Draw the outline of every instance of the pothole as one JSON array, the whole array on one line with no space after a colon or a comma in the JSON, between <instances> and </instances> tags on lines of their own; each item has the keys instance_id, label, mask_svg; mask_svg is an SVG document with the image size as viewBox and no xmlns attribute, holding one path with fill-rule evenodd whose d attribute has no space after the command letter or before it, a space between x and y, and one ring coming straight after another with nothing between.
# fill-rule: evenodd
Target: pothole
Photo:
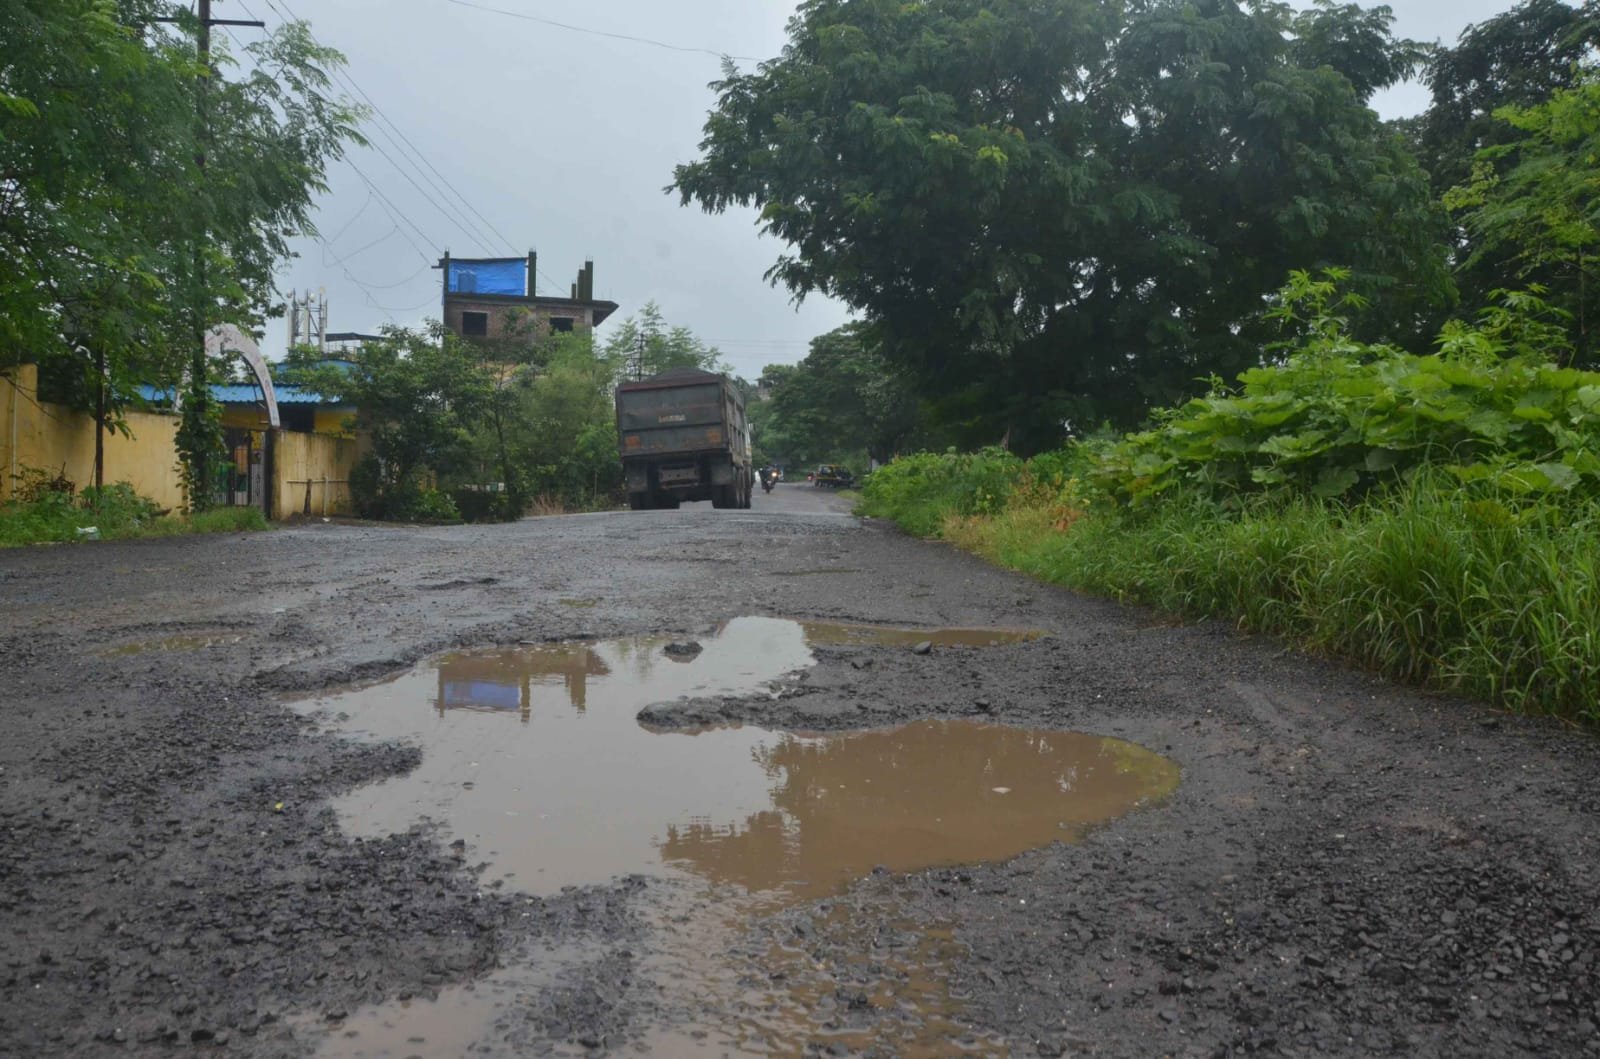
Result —
<instances>
[{"instance_id":1,"label":"pothole","mask_svg":"<svg viewBox=\"0 0 1600 1059\"><path fill-rule=\"evenodd\" d=\"M133 642L103 649L100 653L107 656L124 656L159 651L194 651L216 646L226 646L241 643L245 638L243 634L206 633L177 635L156 639Z\"/></svg>"},{"instance_id":2,"label":"pothole","mask_svg":"<svg viewBox=\"0 0 1600 1059\"><path fill-rule=\"evenodd\" d=\"M457 653L432 661L393 681L308 702L345 733L419 743L425 752L416 771L352 791L334 802L343 826L354 835L383 836L431 820L464 846L467 862L486 865L485 880L541 896L635 872L667 881L655 915L660 953L692 1018L712 1019L714 1009L778 1012L733 1037L713 1032L725 1048L788 1051L822 1031L807 1021L808 995L828 982L787 970L775 977L726 974L708 953L730 953L747 924L790 903L833 895L879 867L900 873L937 866L1002 860L1057 840L1074 841L1093 827L1168 796L1179 782L1178 766L1141 746L1112 738L956 720L926 720L891 729L821 734L782 732L744 724L687 732L646 729L636 720L642 707L682 697L751 696L814 660L811 645L998 644L1037 638L1037 630L910 629L749 617L732 620L692 650L673 638L651 636ZM943 1024L949 1016L913 1002L896 1017L908 1025ZM326 1039L325 1055L360 1054L339 1044L345 1034ZM870 1020L873 993L866 1008L842 1014ZM475 1011L493 991L465 1005Z\"/></svg>"},{"instance_id":3,"label":"pothole","mask_svg":"<svg viewBox=\"0 0 1600 1059\"><path fill-rule=\"evenodd\" d=\"M940 628L932 629L851 623L808 621L800 623L807 643L818 646L912 646L925 643L938 647L987 647L1034 641L1045 636L1044 630L1034 629L980 628Z\"/></svg>"}]
</instances>

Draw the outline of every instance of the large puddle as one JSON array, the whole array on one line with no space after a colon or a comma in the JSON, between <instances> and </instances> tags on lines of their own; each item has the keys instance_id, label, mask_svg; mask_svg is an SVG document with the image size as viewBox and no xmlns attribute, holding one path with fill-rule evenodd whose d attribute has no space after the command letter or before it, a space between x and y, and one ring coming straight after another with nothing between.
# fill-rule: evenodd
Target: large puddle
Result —
<instances>
[{"instance_id":1,"label":"large puddle","mask_svg":"<svg viewBox=\"0 0 1600 1059\"><path fill-rule=\"evenodd\" d=\"M334 803L345 828L358 835L381 836L430 820L467 846L466 859L517 889L540 895L633 872L667 878L698 912L660 916L658 924L686 923L680 945L661 940L660 956L686 991L696 979L710 995L689 1005L707 1015L719 1006L781 1013L755 1021L713 1019L724 1048L787 1051L817 1029L807 1025L806 975L784 972L754 998L715 984L734 980L706 963L709 938L734 939L750 917L794 901L835 893L879 867L902 872L935 866L1002 860L1054 841L1079 839L1088 829L1168 795L1178 783L1178 766L1141 746L1110 738L954 720L928 720L893 729L810 735L737 725L689 732L648 730L635 719L643 707L677 698L772 693L785 675L813 663L812 645L940 643L967 647L1031 639L1039 634L1024 630L913 630L739 618L694 645L648 636L594 643L564 643L447 655L390 682L312 701L339 729L373 738L413 740L425 749L415 772L354 791ZM439 1020L449 1004L418 1013L378 1010L368 1028ZM898 1051L915 1043L899 1037L877 1042ZM470 1010L490 998L455 994ZM324 1054L385 1054L335 1047ZM923 1027L936 1003L916 1009Z\"/></svg>"},{"instance_id":2,"label":"large puddle","mask_svg":"<svg viewBox=\"0 0 1600 1059\"><path fill-rule=\"evenodd\" d=\"M659 636L451 654L393 681L312 702L347 732L418 742L426 751L414 772L356 790L334 804L352 833L381 837L429 820L468 845L468 859L536 895L629 873L691 873L708 881L816 897L882 866L894 871L1003 859L1082 831L1168 793L1177 784L1177 766L1146 749L1117 739L952 720L923 721L895 729L809 736L736 725L687 733L646 729L635 718L642 707L681 696L751 695L811 661L810 643L865 642L872 627L820 625L741 617L689 649ZM896 638L936 639L930 630L886 630ZM966 641L1007 636L1004 632L964 630Z\"/></svg>"}]
</instances>

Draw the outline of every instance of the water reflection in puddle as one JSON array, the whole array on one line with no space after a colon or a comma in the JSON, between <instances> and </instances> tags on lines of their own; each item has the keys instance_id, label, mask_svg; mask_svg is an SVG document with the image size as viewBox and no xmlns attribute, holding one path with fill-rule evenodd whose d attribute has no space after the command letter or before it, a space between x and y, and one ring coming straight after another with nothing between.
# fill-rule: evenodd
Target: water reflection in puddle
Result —
<instances>
[{"instance_id":1,"label":"water reflection in puddle","mask_svg":"<svg viewBox=\"0 0 1600 1059\"><path fill-rule=\"evenodd\" d=\"M816 897L882 865L899 872L937 865L1004 859L1125 813L1176 785L1177 767L1141 747L1113 739L957 721L925 721L890 730L811 736L732 726L690 733L648 731L634 719L643 706L683 696L748 694L810 662L813 627L780 619L742 618L730 622L695 654L667 653L665 638L644 637L597 643L569 643L451 655L389 683L315 701L349 731L419 742L426 750L415 772L356 790L335 803L345 825L356 834L382 836L430 819L469 845L469 857L537 895L630 873L689 872L711 881Z\"/></svg>"},{"instance_id":2,"label":"water reflection in puddle","mask_svg":"<svg viewBox=\"0 0 1600 1059\"><path fill-rule=\"evenodd\" d=\"M816 1033L809 992L831 995L833 978L805 971L807 960L774 950L760 954L757 964L793 963L789 971L732 974L710 954L727 953L748 922L789 902L832 894L881 865L897 873L938 865L1000 860L1083 832L1173 791L1178 767L1143 747L1110 738L955 721L927 720L892 729L809 736L737 725L689 733L651 731L635 720L642 707L684 696L752 695L814 660L810 645L938 643L967 646L1035 638L1035 632L1013 630L911 630L740 617L700 642L700 652L667 651L668 637L647 637L454 654L393 681L311 702L345 731L420 743L425 751L415 772L355 791L334 803L347 831L379 837L431 819L468 844L468 860L536 895L638 872L674 881L668 891L690 911L659 911L656 966L686 998L685 1010L711 1020L715 1039L734 1050L787 1051ZM384 1054L342 1046L356 1038L329 1037L325 1055ZM929 999L906 1006L926 1028L938 1003ZM651 1049L677 1052L673 1040L661 1036ZM374 1026L398 1016L379 1008ZM435 1007L417 1018L447 1018ZM891 1051L910 1044L895 1036Z\"/></svg>"}]
</instances>

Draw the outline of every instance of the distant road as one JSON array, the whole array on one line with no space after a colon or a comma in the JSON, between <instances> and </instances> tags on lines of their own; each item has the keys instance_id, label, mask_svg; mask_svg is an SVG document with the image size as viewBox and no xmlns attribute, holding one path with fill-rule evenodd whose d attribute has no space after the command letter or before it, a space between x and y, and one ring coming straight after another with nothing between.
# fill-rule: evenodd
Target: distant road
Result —
<instances>
[{"instance_id":1,"label":"distant road","mask_svg":"<svg viewBox=\"0 0 1600 1059\"><path fill-rule=\"evenodd\" d=\"M758 484L754 491L751 510L755 512L774 514L850 514L853 504L851 497L841 497L836 489L816 487L802 478L798 483L783 482L776 485L770 494L763 492ZM708 502L684 503L680 510L702 509L712 511L712 504Z\"/></svg>"}]
</instances>

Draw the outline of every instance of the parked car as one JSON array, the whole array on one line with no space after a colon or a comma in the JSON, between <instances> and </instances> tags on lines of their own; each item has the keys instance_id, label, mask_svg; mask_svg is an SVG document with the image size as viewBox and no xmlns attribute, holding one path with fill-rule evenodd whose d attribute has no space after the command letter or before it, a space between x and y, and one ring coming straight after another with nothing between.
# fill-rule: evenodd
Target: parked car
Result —
<instances>
[{"instance_id":1,"label":"parked car","mask_svg":"<svg viewBox=\"0 0 1600 1059\"><path fill-rule=\"evenodd\" d=\"M853 484L853 476L847 468L841 465L825 464L819 466L812 477L817 486L827 486L837 488L844 488Z\"/></svg>"}]
</instances>

